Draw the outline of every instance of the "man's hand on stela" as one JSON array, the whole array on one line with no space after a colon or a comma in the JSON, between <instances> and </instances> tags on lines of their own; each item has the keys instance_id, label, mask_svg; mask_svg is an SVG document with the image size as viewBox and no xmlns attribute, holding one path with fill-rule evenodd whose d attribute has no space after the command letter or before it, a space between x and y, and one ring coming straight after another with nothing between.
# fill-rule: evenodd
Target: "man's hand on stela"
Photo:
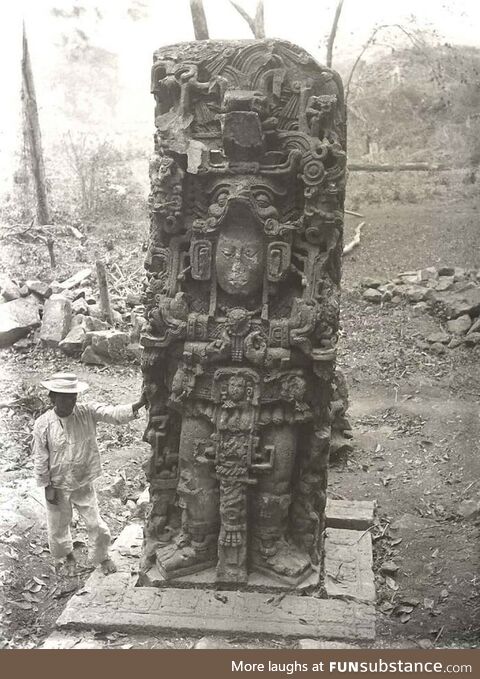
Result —
<instances>
[{"instance_id":1,"label":"man's hand on stela","mask_svg":"<svg viewBox=\"0 0 480 679\"><path fill-rule=\"evenodd\" d=\"M54 505L58 504L57 496L56 493L56 489L52 486L50 485L45 487L45 497L47 502Z\"/></svg>"},{"instance_id":2,"label":"man's hand on stela","mask_svg":"<svg viewBox=\"0 0 480 679\"><path fill-rule=\"evenodd\" d=\"M147 405L148 401L145 392L143 390L140 398L139 401L138 401L132 405L132 409L133 409L135 416L141 408Z\"/></svg>"}]
</instances>

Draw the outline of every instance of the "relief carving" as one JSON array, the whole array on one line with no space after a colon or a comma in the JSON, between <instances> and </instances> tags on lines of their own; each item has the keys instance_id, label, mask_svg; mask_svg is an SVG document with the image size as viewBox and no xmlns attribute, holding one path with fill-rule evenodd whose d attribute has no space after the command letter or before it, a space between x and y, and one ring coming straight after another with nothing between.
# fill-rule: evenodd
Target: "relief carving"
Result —
<instances>
[{"instance_id":1,"label":"relief carving","mask_svg":"<svg viewBox=\"0 0 480 679\"><path fill-rule=\"evenodd\" d=\"M148 469L152 508L146 521L142 571L146 583L154 570L168 581L215 567L217 583L245 585L253 572L296 586L321 564L331 423L336 354L346 157L345 111L341 81L335 73L319 65L303 50L282 40L209 41L163 47L155 55L151 83L156 102L155 152L150 168L150 246L146 261L145 299L147 327L142 337L144 382L149 404L149 421L145 436L153 451Z\"/></svg>"}]
</instances>

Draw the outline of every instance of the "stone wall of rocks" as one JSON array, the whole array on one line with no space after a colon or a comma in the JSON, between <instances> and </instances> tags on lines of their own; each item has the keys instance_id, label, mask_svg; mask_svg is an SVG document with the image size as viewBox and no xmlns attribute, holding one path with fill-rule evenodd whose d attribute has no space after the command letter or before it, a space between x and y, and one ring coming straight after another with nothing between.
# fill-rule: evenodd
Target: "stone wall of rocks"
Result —
<instances>
[{"instance_id":1,"label":"stone wall of rocks","mask_svg":"<svg viewBox=\"0 0 480 679\"><path fill-rule=\"evenodd\" d=\"M39 342L42 348L59 350L69 356L75 357L87 364L103 365L139 359L141 350L139 342L144 310L139 296L134 294L112 300L114 327L104 320L95 287L95 280L91 269L84 269L64 281L47 282L38 280L16 281L4 276L0 281L0 347L12 346L19 351L26 351Z\"/></svg>"},{"instance_id":2,"label":"stone wall of rocks","mask_svg":"<svg viewBox=\"0 0 480 679\"><path fill-rule=\"evenodd\" d=\"M425 338L425 347L439 354L444 353L447 348L453 349L460 346L474 346L480 343L480 272L476 270L467 270L457 267L430 267L425 269L400 273L396 278L388 282L369 278L362 281L363 299L372 304L398 304L404 301L437 316L442 321L443 330Z\"/></svg>"}]
</instances>

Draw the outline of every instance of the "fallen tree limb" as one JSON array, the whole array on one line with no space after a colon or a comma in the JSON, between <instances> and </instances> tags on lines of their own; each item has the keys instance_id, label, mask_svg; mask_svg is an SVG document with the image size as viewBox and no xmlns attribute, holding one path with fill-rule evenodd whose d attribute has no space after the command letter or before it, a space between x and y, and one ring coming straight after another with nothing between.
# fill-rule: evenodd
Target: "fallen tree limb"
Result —
<instances>
[{"instance_id":1,"label":"fallen tree limb","mask_svg":"<svg viewBox=\"0 0 480 679\"><path fill-rule=\"evenodd\" d=\"M356 247L360 244L361 232L362 229L365 224L365 221L362 221L356 228L354 237L348 244L344 246L343 251L343 255L345 255L352 251Z\"/></svg>"},{"instance_id":2,"label":"fallen tree limb","mask_svg":"<svg viewBox=\"0 0 480 679\"><path fill-rule=\"evenodd\" d=\"M425 162L420 162L416 163L406 163L394 165L390 164L370 164L352 163L348 165L348 170L351 171L387 172L406 171L440 171L448 168L441 165L430 164Z\"/></svg>"},{"instance_id":3,"label":"fallen tree limb","mask_svg":"<svg viewBox=\"0 0 480 679\"><path fill-rule=\"evenodd\" d=\"M344 211L346 215L347 214L360 218L364 219L364 215L356 212L345 209Z\"/></svg>"}]
</instances>

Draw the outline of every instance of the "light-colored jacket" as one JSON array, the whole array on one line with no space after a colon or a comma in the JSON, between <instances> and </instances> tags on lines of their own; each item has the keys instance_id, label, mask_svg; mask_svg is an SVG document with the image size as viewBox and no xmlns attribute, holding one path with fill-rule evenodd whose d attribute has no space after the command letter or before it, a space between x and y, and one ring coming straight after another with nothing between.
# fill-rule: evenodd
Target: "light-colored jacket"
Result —
<instances>
[{"instance_id":1,"label":"light-colored jacket","mask_svg":"<svg viewBox=\"0 0 480 679\"><path fill-rule=\"evenodd\" d=\"M101 463L96 438L96 426L99 421L117 425L126 423L135 418L132 404L113 406L91 403L76 405L70 417L60 418L52 409L46 412L36 420L33 431L34 468L37 485L43 487L50 485L56 488L71 491L82 487L100 476L101 472Z\"/></svg>"}]
</instances>

